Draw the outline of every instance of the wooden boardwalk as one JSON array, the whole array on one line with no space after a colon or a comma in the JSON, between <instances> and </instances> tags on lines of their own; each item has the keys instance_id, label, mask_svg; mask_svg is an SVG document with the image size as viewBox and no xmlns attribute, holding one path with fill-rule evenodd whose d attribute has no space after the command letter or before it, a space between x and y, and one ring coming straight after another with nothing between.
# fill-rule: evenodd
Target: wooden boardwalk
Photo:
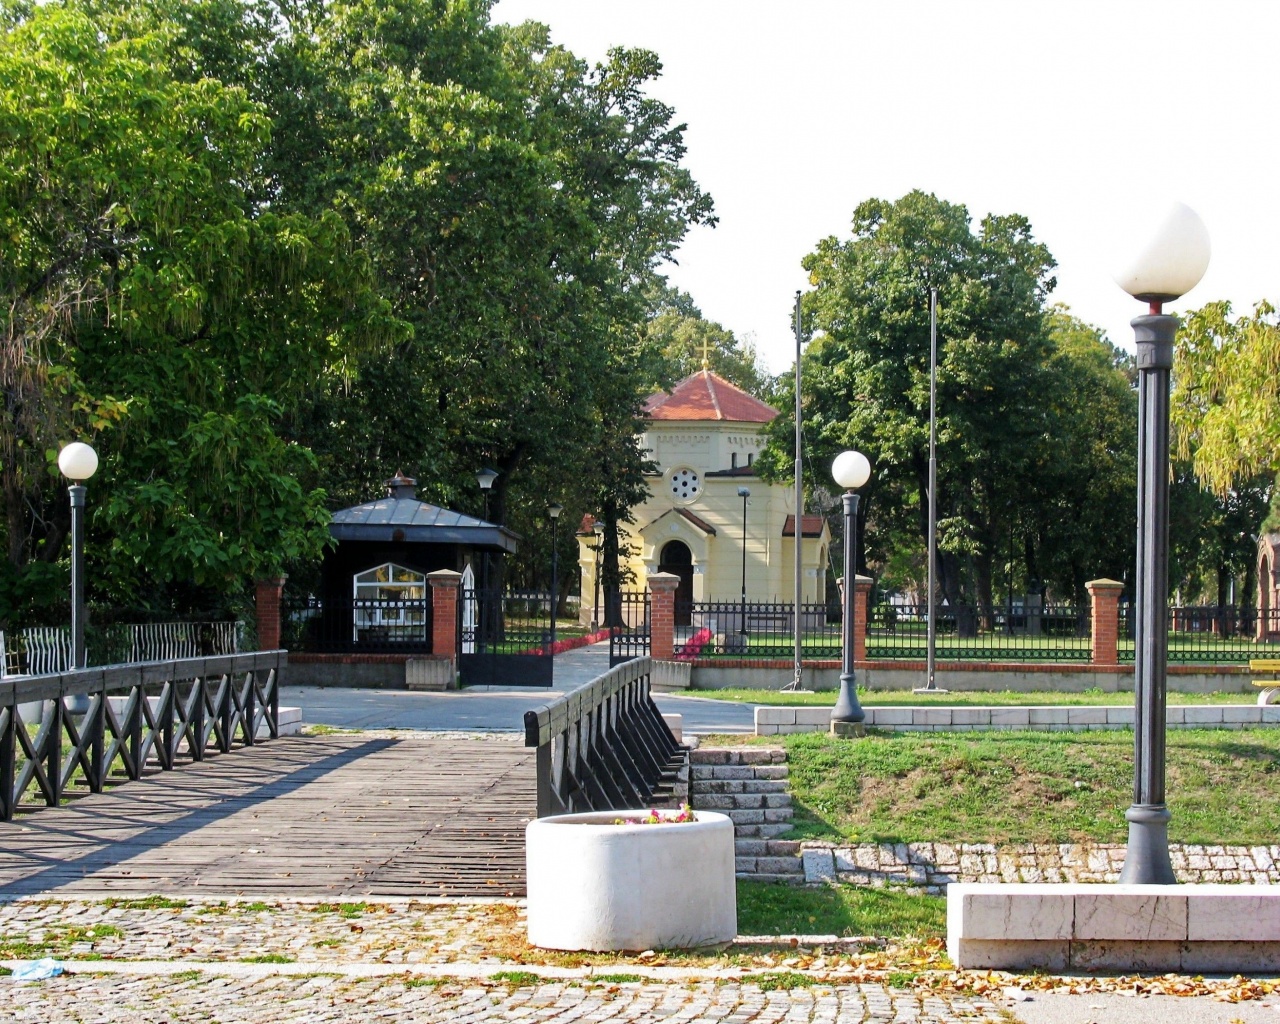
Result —
<instances>
[{"instance_id":1,"label":"wooden boardwalk","mask_svg":"<svg viewBox=\"0 0 1280 1024\"><path fill-rule=\"evenodd\" d=\"M517 896L525 894L523 828L535 811L534 751L509 741L492 739L384 738L337 734L319 737L288 737L115 786L101 795L85 795L64 806L20 811L12 823L0 823L0 896L48 892L276 896L316 899L375 896Z\"/></svg>"}]
</instances>

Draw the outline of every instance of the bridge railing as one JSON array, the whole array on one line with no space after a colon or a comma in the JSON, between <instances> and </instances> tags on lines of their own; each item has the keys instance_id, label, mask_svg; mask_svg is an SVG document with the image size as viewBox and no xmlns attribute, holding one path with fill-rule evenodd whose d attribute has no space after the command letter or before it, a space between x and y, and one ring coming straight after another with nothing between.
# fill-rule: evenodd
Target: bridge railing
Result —
<instances>
[{"instance_id":1,"label":"bridge railing","mask_svg":"<svg viewBox=\"0 0 1280 1024\"><path fill-rule=\"evenodd\" d=\"M279 681L288 653L280 650L248 654L125 664L0 681L0 820L10 820L33 784L46 805L57 806L77 776L93 792L101 792L111 772L116 769L136 781L151 764L168 771L184 760L199 761L214 753L228 753L235 745L252 746L264 725L269 739L279 736ZM32 711L39 708L38 724Z\"/></svg>"},{"instance_id":2,"label":"bridge railing","mask_svg":"<svg viewBox=\"0 0 1280 1024\"><path fill-rule=\"evenodd\" d=\"M594 681L546 705L524 713L526 747L537 747L537 817L582 811L646 807L670 796L684 760L684 748L678 743L649 694L650 658L639 658L616 666Z\"/></svg>"}]
</instances>

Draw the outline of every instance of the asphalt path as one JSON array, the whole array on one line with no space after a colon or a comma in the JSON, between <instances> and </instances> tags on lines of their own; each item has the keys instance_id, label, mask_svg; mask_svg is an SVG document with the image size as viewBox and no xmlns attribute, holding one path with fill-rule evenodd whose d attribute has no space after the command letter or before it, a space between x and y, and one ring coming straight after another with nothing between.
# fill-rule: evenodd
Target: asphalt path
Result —
<instances>
[{"instance_id":1,"label":"asphalt path","mask_svg":"<svg viewBox=\"0 0 1280 1024\"><path fill-rule=\"evenodd\" d=\"M1273 996L1260 1000L1236 1003L1219 1002L1208 996L1182 997L1159 995L1139 997L1135 995L1086 993L1076 995L1030 992L1015 998L1008 1009L1023 1024L1134 1024L1276 1024L1280 1019L1280 1000Z\"/></svg>"},{"instance_id":2,"label":"asphalt path","mask_svg":"<svg viewBox=\"0 0 1280 1024\"><path fill-rule=\"evenodd\" d=\"M557 655L553 668L554 687L472 687L459 691L439 692L283 685L280 703L303 708L303 722L352 729L401 729L434 731L523 732L524 711L540 707L598 678L610 669L608 641ZM683 715L682 728L687 733L754 733L754 706L680 694L654 694L656 702L663 713Z\"/></svg>"}]
</instances>

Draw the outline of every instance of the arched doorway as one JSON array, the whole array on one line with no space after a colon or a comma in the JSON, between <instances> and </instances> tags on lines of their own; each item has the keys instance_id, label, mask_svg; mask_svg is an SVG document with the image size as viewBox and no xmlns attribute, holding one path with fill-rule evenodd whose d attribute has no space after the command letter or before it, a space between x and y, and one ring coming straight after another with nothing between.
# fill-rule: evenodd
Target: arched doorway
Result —
<instances>
[{"instance_id":1,"label":"arched doorway","mask_svg":"<svg viewBox=\"0 0 1280 1024\"><path fill-rule=\"evenodd\" d=\"M691 607L693 599L693 563L692 554L687 545L680 541L674 540L664 545L661 551L659 567L660 572L676 575L679 579L675 597L675 626L689 626L691 622Z\"/></svg>"}]
</instances>

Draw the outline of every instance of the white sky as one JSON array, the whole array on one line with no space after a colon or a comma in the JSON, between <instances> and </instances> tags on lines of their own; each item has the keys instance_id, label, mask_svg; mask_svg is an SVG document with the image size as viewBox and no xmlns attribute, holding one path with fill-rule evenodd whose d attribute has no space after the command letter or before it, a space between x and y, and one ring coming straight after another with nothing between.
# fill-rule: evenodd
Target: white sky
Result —
<instances>
[{"instance_id":1,"label":"white sky","mask_svg":"<svg viewBox=\"0 0 1280 1024\"><path fill-rule=\"evenodd\" d=\"M554 40L594 63L614 44L653 49L664 62L664 75L651 90L687 122L688 168L716 201L719 226L693 229L668 277L692 295L706 316L755 341L772 372L781 372L794 360L790 320L794 291L808 286L800 261L823 236L849 237L852 209L866 197L896 199L915 187L967 206L976 223L986 212L1024 214L1058 261L1056 299L1130 349L1129 319L1146 311L1111 281L1134 210L1181 200L1200 213L1212 238L1213 256L1203 282L1169 310L1177 313L1225 297L1243 314L1262 298L1280 301L1280 206L1276 202L1280 70L1274 52L1280 33L1280 4L1269 0L1006 2L903 0L498 0L494 22L537 20L550 24Z\"/></svg>"}]
</instances>

